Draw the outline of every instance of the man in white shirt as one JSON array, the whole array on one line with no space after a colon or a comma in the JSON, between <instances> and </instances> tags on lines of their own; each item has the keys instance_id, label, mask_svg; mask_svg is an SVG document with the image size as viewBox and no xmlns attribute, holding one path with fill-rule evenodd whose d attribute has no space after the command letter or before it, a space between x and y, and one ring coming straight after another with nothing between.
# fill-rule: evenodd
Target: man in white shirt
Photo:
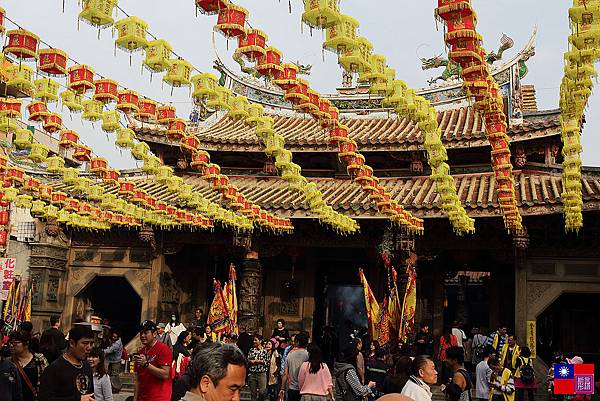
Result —
<instances>
[{"instance_id":1,"label":"man in white shirt","mask_svg":"<svg viewBox=\"0 0 600 401\"><path fill-rule=\"evenodd\" d=\"M462 324L456 321L454 321L452 327L452 329L451 334L455 336L457 339L457 346L461 347L462 348L464 347L463 342L467 340L467 338L465 332L461 329Z\"/></svg>"},{"instance_id":2,"label":"man in white shirt","mask_svg":"<svg viewBox=\"0 0 600 401\"><path fill-rule=\"evenodd\" d=\"M431 401L431 397L432 395L430 385L436 384L438 375L433 361L426 356L421 355L414 358L411 362L409 370L410 374L409 379L402 390L401 394L410 398L414 401Z\"/></svg>"},{"instance_id":3,"label":"man in white shirt","mask_svg":"<svg viewBox=\"0 0 600 401\"><path fill-rule=\"evenodd\" d=\"M488 361L491 355L494 351L493 347L489 346L485 346L483 350L483 359L477 364L476 369L476 390L475 399L478 400L483 401L483 400L487 401L489 398L490 389L489 384L489 378L491 374L491 369L488 365Z\"/></svg>"}]
</instances>

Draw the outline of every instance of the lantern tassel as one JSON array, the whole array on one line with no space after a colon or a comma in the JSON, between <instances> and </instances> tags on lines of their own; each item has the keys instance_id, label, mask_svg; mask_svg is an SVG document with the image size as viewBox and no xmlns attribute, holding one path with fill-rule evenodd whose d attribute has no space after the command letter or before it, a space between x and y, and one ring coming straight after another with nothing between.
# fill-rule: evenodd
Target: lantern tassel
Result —
<instances>
[{"instance_id":1,"label":"lantern tassel","mask_svg":"<svg viewBox=\"0 0 600 401\"><path fill-rule=\"evenodd\" d=\"M293 13L292 12L292 9L291 0L289 0L288 5L289 14Z\"/></svg>"},{"instance_id":2,"label":"lantern tassel","mask_svg":"<svg viewBox=\"0 0 600 401\"><path fill-rule=\"evenodd\" d=\"M62 10L63 14L65 11L65 0L63 0L63 5Z\"/></svg>"}]
</instances>

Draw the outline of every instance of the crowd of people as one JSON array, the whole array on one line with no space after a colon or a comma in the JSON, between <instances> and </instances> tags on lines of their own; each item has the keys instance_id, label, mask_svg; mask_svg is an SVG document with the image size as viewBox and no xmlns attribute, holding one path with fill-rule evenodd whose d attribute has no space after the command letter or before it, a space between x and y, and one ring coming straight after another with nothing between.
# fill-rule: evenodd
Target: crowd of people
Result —
<instances>
[{"instance_id":1,"label":"crowd of people","mask_svg":"<svg viewBox=\"0 0 600 401\"><path fill-rule=\"evenodd\" d=\"M438 385L447 401L526 401L534 401L534 394L539 385L529 347L522 345L502 326L487 336L475 328L468 337L458 321L436 341L425 323L408 344L392 346L369 340L366 331L355 330L348 321L337 331L327 326L321 336L311 341L309 333L304 331L291 334L281 318L268 338L241 329L240 335L217 335L205 321L200 308L188 330L174 314L166 324L145 320L139 327L140 348L129 357L117 330L107 330L99 340L88 325L73 325L66 338L60 329L60 318L53 317L49 328L39 336L32 336L32 324L26 321L8 336L0 335L2 354L0 365L0 400L21 401L113 401L113 395L121 390L120 375L126 360L132 360L135 376L135 391L130 401L238 401L242 388L247 388L252 401L363 401L379 399L384 401L432 401L432 385ZM557 353L554 363L584 363L580 357L566 359ZM552 378L548 377L550 401L565 401L552 395Z\"/></svg>"}]
</instances>

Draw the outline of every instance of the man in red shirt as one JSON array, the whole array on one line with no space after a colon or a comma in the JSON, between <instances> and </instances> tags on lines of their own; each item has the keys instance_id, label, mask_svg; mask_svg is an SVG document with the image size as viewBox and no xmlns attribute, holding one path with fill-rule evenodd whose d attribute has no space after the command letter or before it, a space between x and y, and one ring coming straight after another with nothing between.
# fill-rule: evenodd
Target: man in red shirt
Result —
<instances>
[{"instance_id":1,"label":"man in red shirt","mask_svg":"<svg viewBox=\"0 0 600 401\"><path fill-rule=\"evenodd\" d=\"M172 360L172 352L167 345L158 340L158 328L156 324L149 320L145 320L140 327L140 340L143 346L134 357L136 369L136 383L134 397L134 401L170 401L172 393L172 378L170 372Z\"/></svg>"}]
</instances>

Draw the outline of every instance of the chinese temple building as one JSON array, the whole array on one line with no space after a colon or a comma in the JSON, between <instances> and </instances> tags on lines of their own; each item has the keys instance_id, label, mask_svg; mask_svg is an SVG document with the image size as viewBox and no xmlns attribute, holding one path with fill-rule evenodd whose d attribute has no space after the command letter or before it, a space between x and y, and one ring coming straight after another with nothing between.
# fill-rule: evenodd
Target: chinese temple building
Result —
<instances>
[{"instance_id":1,"label":"chinese temple building","mask_svg":"<svg viewBox=\"0 0 600 401\"><path fill-rule=\"evenodd\" d=\"M328 98L341 112L341 119L392 197L417 217L425 219L426 230L423 236L413 236L391 226L358 184L351 180L324 132L313 119L295 111L276 87L247 75L239 75L217 61L222 81L230 90L264 106L306 178L321 190L324 200L336 210L359 221L360 233L344 236L318 222L302 196L290 191L251 129L199 104L189 128L241 192L266 210L292 219L295 229L292 234L276 237L265 232L241 234L218 228L202 232L119 229L100 235L80 231L64 232L54 226L36 222L37 240L12 247L36 280L32 311L37 328L58 312L66 325L95 313L122 327L126 341L133 338L140 319L163 321L176 312L184 323L192 320L195 306L207 309L212 298L212 278L225 279L233 262L238 272L239 325L269 336L277 318L285 318L289 331L306 330L317 337L325 326L339 324L347 318L362 326L366 320L358 270L362 267L378 297L382 299L388 279L379 254L382 247L392 252L397 269L402 272L403 255L417 255L417 323L430 323L437 336L455 320L491 331L504 324L525 342L528 322L537 322L537 356L547 363L554 347L586 358L599 353L593 332L600 324L600 317L593 308L600 300L600 169L583 169L584 228L576 234L565 234L561 198L561 145L560 110L538 110L534 86L523 83L529 58L534 55L535 34L522 50L509 59L492 64L491 71L502 89L513 158L516 196L526 233L508 235L502 220L483 121L468 102L459 80L448 79L418 92L435 106L458 195L469 215L475 219L476 235L456 236L442 208L428 169L422 134L416 125L383 108L381 100L349 82ZM193 169L176 142L169 141L162 127L129 118L129 125L164 163L174 167L178 176L206 198L219 203L221 197ZM168 201L172 197L155 178L135 169L121 172L149 194Z\"/></svg>"}]
</instances>

